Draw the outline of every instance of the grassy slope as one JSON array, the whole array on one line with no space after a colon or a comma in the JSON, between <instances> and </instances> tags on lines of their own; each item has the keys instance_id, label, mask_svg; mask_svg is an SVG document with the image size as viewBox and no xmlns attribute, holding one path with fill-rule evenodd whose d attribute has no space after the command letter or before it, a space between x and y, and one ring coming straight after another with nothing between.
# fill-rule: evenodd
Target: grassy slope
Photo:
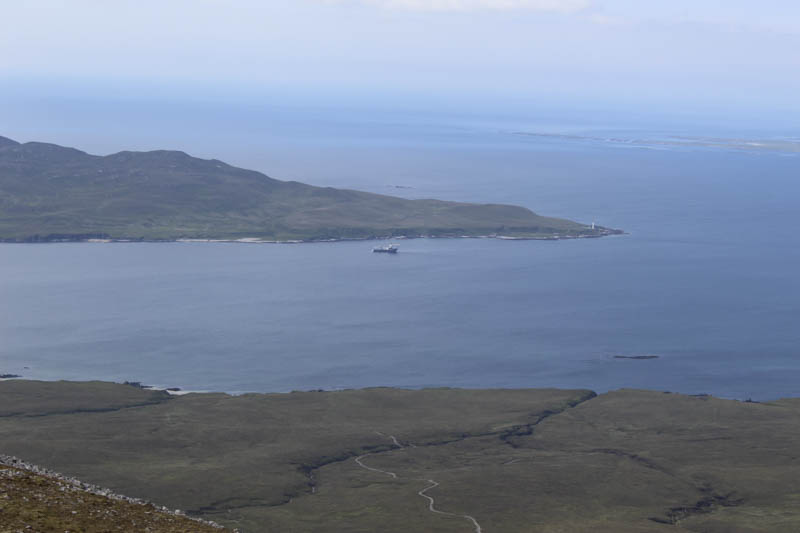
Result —
<instances>
[{"instance_id":1,"label":"grassy slope","mask_svg":"<svg viewBox=\"0 0 800 533\"><path fill-rule=\"evenodd\" d=\"M291 498L303 499L311 491L307 468L341 460L351 466L353 456L367 451L391 449L391 441L378 433L394 432L421 444L462 438L466 434L496 433L534 419L537 413L557 409L588 394L584 391L465 391L446 389L416 391L376 389L327 393L256 394L233 397L221 394L190 394L147 407L125 408L115 411L34 417L22 416L0 418L0 450L131 496L144 497L173 508L202 511L208 518L231 525L250 525L249 531L262 531L256 524L275 522L274 511ZM46 387L55 404L60 396L46 382L0 382L0 404L7 403L6 386L29 386L33 398ZM426 527L428 514L418 505L417 519ZM15 394L16 410L27 410L25 401ZM82 385L58 383L66 392ZM99 399L98 408L108 405L108 399ZM121 393L127 395L130 387L118 386Z\"/></svg>"},{"instance_id":2,"label":"grassy slope","mask_svg":"<svg viewBox=\"0 0 800 533\"><path fill-rule=\"evenodd\" d=\"M150 505L132 503L86 492L58 478L0 464L0 533L8 533L20 531L31 531L45 533L79 532L86 533L98 533L144 531L155 533L222 533L220 529L159 510Z\"/></svg>"},{"instance_id":3,"label":"grassy slope","mask_svg":"<svg viewBox=\"0 0 800 533\"><path fill-rule=\"evenodd\" d=\"M0 240L74 239L100 236L119 239L233 238L254 237L277 240L378 237L396 235L438 235L443 236L500 234L536 237L559 236L596 236L604 233L571 221L540 216L520 206L485 205L427 200L410 200L349 190L315 187L295 182L277 181L257 172L240 169L216 160L201 160L176 151L124 152L102 157L46 143L19 143L0 137Z\"/></svg>"},{"instance_id":4,"label":"grassy slope","mask_svg":"<svg viewBox=\"0 0 800 533\"><path fill-rule=\"evenodd\" d=\"M193 394L149 405L101 412L24 416L29 408L34 412L51 411L38 398L44 389L56 405L62 390L74 397L77 389L98 391L99 384L0 382L0 405L13 400L17 415L0 417L0 450L133 496L145 497L172 507L194 510L211 519L249 531L419 531L466 532L475 529L464 517L431 514L419 493L434 480L441 485L429 490L440 510L474 516L486 532L647 532L690 531L710 533L794 532L800 529L800 495L795 484L800 472L800 400L756 404L642 391L620 391L593 398L589 391L436 389L420 391L388 389L260 395ZM353 457L370 452L361 462L370 467L395 472L397 478L359 467ZM129 398L130 387L115 387L131 406L140 404L143 397ZM97 407L121 406L119 399L98 395ZM394 446L390 436L395 436L404 448Z\"/></svg>"}]
</instances>

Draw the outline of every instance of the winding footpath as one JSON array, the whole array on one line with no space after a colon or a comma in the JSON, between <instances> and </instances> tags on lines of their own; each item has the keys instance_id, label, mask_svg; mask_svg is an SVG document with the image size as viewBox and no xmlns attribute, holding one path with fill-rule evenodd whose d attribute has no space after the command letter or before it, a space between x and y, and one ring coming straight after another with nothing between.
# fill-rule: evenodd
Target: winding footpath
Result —
<instances>
[{"instance_id":1,"label":"winding footpath","mask_svg":"<svg viewBox=\"0 0 800 533\"><path fill-rule=\"evenodd\" d=\"M355 458L355 462L361 467L368 470L388 475L394 479L398 479L398 476L394 472L386 471L375 468L365 465L362 461L362 459L373 454L365 454Z\"/></svg>"},{"instance_id":2,"label":"winding footpath","mask_svg":"<svg viewBox=\"0 0 800 533\"><path fill-rule=\"evenodd\" d=\"M439 483L430 479L428 481L430 485L417 493L422 497L426 498L429 502L428 508L430 512L443 515L464 518L472 522L475 528L475 533L482 533L482 528L473 516L467 515L461 515L453 513L441 511L435 508L435 502L434 498L424 493L440 485Z\"/></svg>"},{"instance_id":3,"label":"winding footpath","mask_svg":"<svg viewBox=\"0 0 800 533\"><path fill-rule=\"evenodd\" d=\"M462 515L443 511L436 509L434 498L425 493L441 485L432 479L427 479L429 486L419 491L418 495L428 500L428 510L432 513L447 516L463 518L471 522L474 526L475 533L482 533L482 528L475 518L469 515ZM396 473L368 466L362 462L363 459L378 452L364 454L357 457L354 460L357 465L367 470L387 475L394 479L399 479ZM387 436L392 440L394 446L398 449L406 448L392 435ZM384 433L376 432L378 435L387 437Z\"/></svg>"}]
</instances>

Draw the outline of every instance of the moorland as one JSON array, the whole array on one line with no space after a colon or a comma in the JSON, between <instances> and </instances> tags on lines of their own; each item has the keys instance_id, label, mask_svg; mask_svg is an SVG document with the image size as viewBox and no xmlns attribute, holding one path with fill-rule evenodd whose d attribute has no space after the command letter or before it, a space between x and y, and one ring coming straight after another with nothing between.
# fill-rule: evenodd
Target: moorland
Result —
<instances>
[{"instance_id":1,"label":"moorland","mask_svg":"<svg viewBox=\"0 0 800 533\"><path fill-rule=\"evenodd\" d=\"M406 390L389 388L240 395L209 393L172 396L165 392L103 382L45 382L10 380L0 383L0 451L133 497L140 497L247 532L276 531L311 532L361 531L520 532L679 532L716 533L793 532L800 529L800 496L796 482L800 473L800 398L757 403L643 390L620 390L598 395L591 391L543 389L497 390L434 389Z\"/></svg>"}]
</instances>

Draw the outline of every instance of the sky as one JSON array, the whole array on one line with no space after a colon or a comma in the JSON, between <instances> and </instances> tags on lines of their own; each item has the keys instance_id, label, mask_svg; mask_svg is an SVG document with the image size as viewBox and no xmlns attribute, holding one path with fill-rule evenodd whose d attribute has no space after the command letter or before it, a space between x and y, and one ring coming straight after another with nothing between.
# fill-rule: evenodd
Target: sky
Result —
<instances>
[{"instance_id":1,"label":"sky","mask_svg":"<svg viewBox=\"0 0 800 533\"><path fill-rule=\"evenodd\" d=\"M563 105L632 106L659 109L711 109L728 113L800 113L800 2L794 0L319 0L0 0L0 85L79 92L86 87L110 87L143 95L165 91L188 96L243 94L265 88L302 94L311 99L341 95L438 95L440 101L479 102L553 101Z\"/></svg>"}]
</instances>

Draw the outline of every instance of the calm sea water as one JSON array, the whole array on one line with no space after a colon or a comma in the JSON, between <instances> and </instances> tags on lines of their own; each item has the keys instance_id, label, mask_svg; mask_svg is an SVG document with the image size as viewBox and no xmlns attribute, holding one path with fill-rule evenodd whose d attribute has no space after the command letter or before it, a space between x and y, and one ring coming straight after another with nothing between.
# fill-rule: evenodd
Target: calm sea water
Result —
<instances>
[{"instance_id":1,"label":"calm sea water","mask_svg":"<svg viewBox=\"0 0 800 533\"><path fill-rule=\"evenodd\" d=\"M86 244L0 245L0 370L31 378L129 380L194 390L279 391L377 386L538 387L587 387L598 391L634 387L759 399L800 395L800 217L798 211L800 158L773 152L749 153L698 148L665 149L516 136L517 124L418 124L382 123L312 135L264 134L255 142L228 150L231 162L256 167L277 177L406 196L523 204L539 212L625 229L630 235L594 240L523 242L471 239L402 241L397 257L370 253L373 242L285 245L223 244ZM658 360L615 359L614 355L654 355Z\"/></svg>"}]
</instances>

